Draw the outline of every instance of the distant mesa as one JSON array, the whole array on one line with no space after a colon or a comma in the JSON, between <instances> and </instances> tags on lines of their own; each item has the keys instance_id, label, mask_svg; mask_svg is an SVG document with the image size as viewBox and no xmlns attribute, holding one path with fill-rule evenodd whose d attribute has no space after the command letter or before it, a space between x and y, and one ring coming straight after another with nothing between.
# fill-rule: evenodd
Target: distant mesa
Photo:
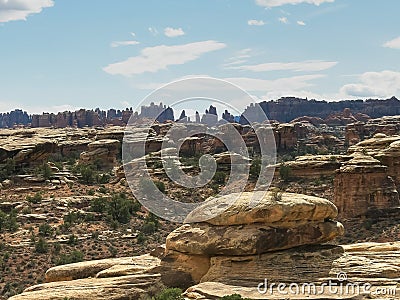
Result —
<instances>
[{"instance_id":1,"label":"distant mesa","mask_svg":"<svg viewBox=\"0 0 400 300\"><path fill-rule=\"evenodd\" d=\"M0 113L0 128L12 128L16 126L47 127L63 128L68 127L92 127L110 125L125 126L131 117L134 122L144 122L148 120L155 120L161 123L172 121L191 122L201 123L213 126L222 120L229 122L237 122L244 125L251 121L264 121L265 117L259 108L263 111L269 120L275 120L279 122L306 121L314 125L326 124L330 126L342 126L360 121L365 122L371 118L379 118L385 116L400 115L400 101L395 97L384 100L373 99L363 100L346 100L334 102L311 100L293 97L286 97L273 101L264 101L257 104L252 103L246 108L241 116L234 116L226 109L219 118L217 108L211 105L202 116L197 110L194 120L190 120L185 111L180 112L179 119L175 119L174 110L162 103L158 104L152 103L147 106L142 106L140 112L134 112L132 108L121 110L111 109L104 111L97 108L93 110L81 109L74 112L67 111L57 113L29 114L19 109L6 113Z\"/></svg>"}]
</instances>

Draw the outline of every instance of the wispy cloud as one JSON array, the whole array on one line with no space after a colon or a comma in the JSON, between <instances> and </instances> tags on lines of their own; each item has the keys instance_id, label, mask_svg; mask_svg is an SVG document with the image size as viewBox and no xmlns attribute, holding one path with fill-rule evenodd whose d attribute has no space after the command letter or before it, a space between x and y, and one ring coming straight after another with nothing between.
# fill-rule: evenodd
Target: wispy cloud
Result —
<instances>
[{"instance_id":1,"label":"wispy cloud","mask_svg":"<svg viewBox=\"0 0 400 300\"><path fill-rule=\"evenodd\" d=\"M304 3L316 5L318 6L324 3L332 3L336 0L256 0L256 4L260 6L267 7L277 7L290 4L295 5Z\"/></svg>"},{"instance_id":2,"label":"wispy cloud","mask_svg":"<svg viewBox=\"0 0 400 300\"><path fill-rule=\"evenodd\" d=\"M383 44L383 47L395 49L400 49L400 37L398 37Z\"/></svg>"},{"instance_id":3,"label":"wispy cloud","mask_svg":"<svg viewBox=\"0 0 400 300\"><path fill-rule=\"evenodd\" d=\"M176 37L185 35L185 33L182 28L176 28L166 27L164 30L164 32L165 36L170 37Z\"/></svg>"},{"instance_id":4,"label":"wispy cloud","mask_svg":"<svg viewBox=\"0 0 400 300\"><path fill-rule=\"evenodd\" d=\"M297 21L297 24L300 26L306 26L306 23L303 21Z\"/></svg>"},{"instance_id":5,"label":"wispy cloud","mask_svg":"<svg viewBox=\"0 0 400 300\"><path fill-rule=\"evenodd\" d=\"M0 0L0 23L18 20L26 20L29 15L39 13L45 8L54 6L54 0Z\"/></svg>"},{"instance_id":6,"label":"wispy cloud","mask_svg":"<svg viewBox=\"0 0 400 300\"><path fill-rule=\"evenodd\" d=\"M284 24L288 24L289 22L288 18L286 17L282 17L278 19L279 21L280 22Z\"/></svg>"},{"instance_id":7,"label":"wispy cloud","mask_svg":"<svg viewBox=\"0 0 400 300\"><path fill-rule=\"evenodd\" d=\"M254 65L246 65L231 67L231 69L235 69L242 70L257 72L278 71L284 71L307 72L313 72L326 70L336 66L339 62L316 60L308 60L310 61L290 62L278 62L266 63Z\"/></svg>"},{"instance_id":8,"label":"wispy cloud","mask_svg":"<svg viewBox=\"0 0 400 300\"><path fill-rule=\"evenodd\" d=\"M359 82L357 83L347 84L342 87L340 91L342 95L365 98L371 97L383 98L400 95L400 72L387 70L379 72L366 72L359 76Z\"/></svg>"},{"instance_id":9,"label":"wispy cloud","mask_svg":"<svg viewBox=\"0 0 400 300\"><path fill-rule=\"evenodd\" d=\"M326 76L322 74L316 74L314 75L306 75L280 78L272 80L258 79L253 78L241 77L225 78L225 80L237 85L247 91L254 92L260 92L269 96L272 97L271 91L273 91L275 97L277 95L283 96L294 95L308 87L315 86L312 82L313 80L320 79Z\"/></svg>"},{"instance_id":10,"label":"wispy cloud","mask_svg":"<svg viewBox=\"0 0 400 300\"><path fill-rule=\"evenodd\" d=\"M248 20L247 24L250 26L261 26L265 25L265 22L261 20L257 20L253 19L252 20Z\"/></svg>"},{"instance_id":11,"label":"wispy cloud","mask_svg":"<svg viewBox=\"0 0 400 300\"><path fill-rule=\"evenodd\" d=\"M141 43L135 40L128 40L126 41L116 41L112 42L110 46L114 48L122 46L127 46L140 44ZM130 33L132 37L134 37L137 35L133 32Z\"/></svg>"},{"instance_id":12,"label":"wispy cloud","mask_svg":"<svg viewBox=\"0 0 400 300\"><path fill-rule=\"evenodd\" d=\"M181 65L197 59L203 54L221 49L226 47L226 44L211 40L196 42L187 44L170 46L162 45L144 48L139 56L131 57L123 61L111 64L103 68L104 71L110 74L127 76L149 72L154 73L160 70L164 70L171 65Z\"/></svg>"},{"instance_id":13,"label":"wispy cloud","mask_svg":"<svg viewBox=\"0 0 400 300\"><path fill-rule=\"evenodd\" d=\"M236 52L233 56L225 60L226 63L222 65L224 66L222 67L228 68L232 66L235 66L246 63L249 57L250 58L251 57L250 54L252 50L251 48L245 48L241 50Z\"/></svg>"},{"instance_id":14,"label":"wispy cloud","mask_svg":"<svg viewBox=\"0 0 400 300\"><path fill-rule=\"evenodd\" d=\"M155 36L159 34L158 30L154 27L149 27L148 30L153 36Z\"/></svg>"},{"instance_id":15,"label":"wispy cloud","mask_svg":"<svg viewBox=\"0 0 400 300\"><path fill-rule=\"evenodd\" d=\"M140 44L140 42L133 40L129 41L115 41L111 43L111 47L115 48L117 47L124 46L135 45Z\"/></svg>"}]
</instances>

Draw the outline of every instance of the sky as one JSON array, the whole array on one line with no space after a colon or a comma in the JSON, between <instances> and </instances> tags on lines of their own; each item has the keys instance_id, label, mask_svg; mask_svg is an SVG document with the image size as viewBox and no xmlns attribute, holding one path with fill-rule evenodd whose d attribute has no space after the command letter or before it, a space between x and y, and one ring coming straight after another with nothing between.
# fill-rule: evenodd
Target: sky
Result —
<instances>
[{"instance_id":1,"label":"sky","mask_svg":"<svg viewBox=\"0 0 400 300\"><path fill-rule=\"evenodd\" d=\"M163 0L0 0L0 112L21 108L31 113L53 112L83 108L115 108L136 107L153 90L171 81L198 76L224 79L244 89L257 101L277 99L283 96L307 97L322 100L356 99L400 97L400 1L394 0Z\"/></svg>"}]
</instances>

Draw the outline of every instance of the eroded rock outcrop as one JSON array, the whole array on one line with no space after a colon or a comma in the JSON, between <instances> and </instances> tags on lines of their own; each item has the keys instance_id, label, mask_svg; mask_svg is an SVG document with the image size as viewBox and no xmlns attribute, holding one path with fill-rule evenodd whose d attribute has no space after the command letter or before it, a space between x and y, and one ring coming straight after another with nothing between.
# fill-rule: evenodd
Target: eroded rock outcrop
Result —
<instances>
[{"instance_id":1,"label":"eroded rock outcrop","mask_svg":"<svg viewBox=\"0 0 400 300\"><path fill-rule=\"evenodd\" d=\"M334 201L339 210L341 217L353 217L366 215L369 210L391 208L399 205L399 197L394 180L388 174L388 167L382 165L380 161L370 156L358 152L353 154L353 158L342 165L335 176L334 185L335 196Z\"/></svg>"}]
</instances>

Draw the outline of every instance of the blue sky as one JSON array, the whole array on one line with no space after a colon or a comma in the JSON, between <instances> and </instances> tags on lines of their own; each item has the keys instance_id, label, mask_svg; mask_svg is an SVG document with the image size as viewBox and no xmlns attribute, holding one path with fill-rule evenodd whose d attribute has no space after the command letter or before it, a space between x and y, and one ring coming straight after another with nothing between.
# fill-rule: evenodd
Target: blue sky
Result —
<instances>
[{"instance_id":1,"label":"blue sky","mask_svg":"<svg viewBox=\"0 0 400 300\"><path fill-rule=\"evenodd\" d=\"M154 88L177 79L199 75L225 79L242 87L257 99L276 99L282 96L295 96L331 100L343 99L400 97L400 1L396 0L157 0L53 0L0 0L0 112L20 107L31 112L70 110L81 108L114 108L135 107Z\"/></svg>"}]
</instances>

